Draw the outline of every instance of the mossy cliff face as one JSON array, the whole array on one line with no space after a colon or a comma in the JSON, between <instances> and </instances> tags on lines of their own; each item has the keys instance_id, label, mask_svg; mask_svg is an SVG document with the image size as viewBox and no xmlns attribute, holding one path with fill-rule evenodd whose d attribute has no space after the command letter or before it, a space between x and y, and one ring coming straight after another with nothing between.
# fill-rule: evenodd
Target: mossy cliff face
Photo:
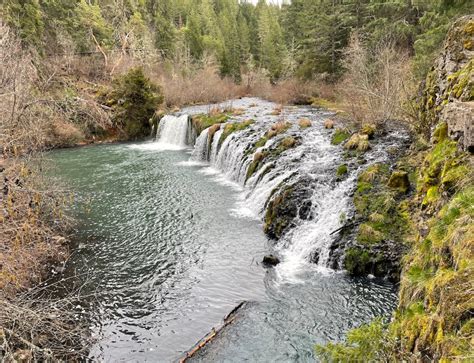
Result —
<instances>
[{"instance_id":1,"label":"mossy cliff face","mask_svg":"<svg viewBox=\"0 0 474 363\"><path fill-rule=\"evenodd\" d=\"M438 122L440 118L447 122L449 135L458 141L465 150L474 147L474 138L472 120L474 116L474 108L472 103L474 99L474 62L473 58L474 46L474 14L461 18L455 22L447 36L442 54L437 60L421 86L417 104L419 122L416 125L417 131L428 139L432 129Z\"/></svg>"},{"instance_id":2,"label":"mossy cliff face","mask_svg":"<svg viewBox=\"0 0 474 363\"><path fill-rule=\"evenodd\" d=\"M387 164L378 163L370 166L359 175L356 192L354 198L356 230L352 243L347 246L344 258L344 268L352 275L372 274L376 276L387 277L395 282L399 278L401 267L400 260L407 247L405 241L410 224L409 205L407 201L410 184L407 171L396 169L392 172ZM403 166L408 169L408 165Z\"/></svg>"},{"instance_id":3,"label":"mossy cliff face","mask_svg":"<svg viewBox=\"0 0 474 363\"><path fill-rule=\"evenodd\" d=\"M403 200L399 199L404 189L403 173L392 174L387 185L397 189L384 197L394 199L399 207L404 204L408 208L401 208L398 215L407 221L403 226L403 241L409 249L402 261L399 305L390 324L384 324L379 320L348 333L348 343L327 345L316 349L321 358L326 361L351 361L356 360L442 362L474 360L474 298L474 195L473 156L465 135L461 138L452 132L453 124L444 118L443 110L451 104L465 104L472 100L472 60L466 58L472 50L474 27L473 16L467 16L456 22L448 35L445 48L433 71L428 76L421 98L425 101L420 112L420 133L429 130L430 144L422 151L412 144L412 152L397 164L407 174L413 194ZM397 223L392 220L380 229L377 223L387 217L394 218L393 213L387 216L383 213L393 202L383 204L383 209L377 205L382 188L373 185L389 176L381 170L368 170L361 175L355 197L356 208L360 214L376 213L359 227L359 242L377 242L383 238L385 228L392 228ZM371 263L371 256L365 249L360 251L348 251L345 263L355 270L363 270L364 266ZM402 165L414 166L417 172L412 173ZM376 193L366 200L363 196L370 190ZM466 72L471 72L467 79Z\"/></svg>"}]
</instances>

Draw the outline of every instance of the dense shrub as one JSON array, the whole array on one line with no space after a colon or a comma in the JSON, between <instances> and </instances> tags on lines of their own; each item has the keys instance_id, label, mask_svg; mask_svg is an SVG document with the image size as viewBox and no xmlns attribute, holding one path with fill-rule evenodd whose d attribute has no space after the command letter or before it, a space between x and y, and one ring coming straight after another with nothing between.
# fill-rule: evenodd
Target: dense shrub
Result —
<instances>
[{"instance_id":1,"label":"dense shrub","mask_svg":"<svg viewBox=\"0 0 474 363\"><path fill-rule=\"evenodd\" d=\"M131 69L125 74L114 79L112 91L108 95L107 103L113 108L113 120L116 126L122 128L127 139L134 139L144 137L150 134L151 130L151 125L150 120L157 108L163 101L163 95L160 87L149 80L144 74L142 68L139 67Z\"/></svg>"}]
</instances>

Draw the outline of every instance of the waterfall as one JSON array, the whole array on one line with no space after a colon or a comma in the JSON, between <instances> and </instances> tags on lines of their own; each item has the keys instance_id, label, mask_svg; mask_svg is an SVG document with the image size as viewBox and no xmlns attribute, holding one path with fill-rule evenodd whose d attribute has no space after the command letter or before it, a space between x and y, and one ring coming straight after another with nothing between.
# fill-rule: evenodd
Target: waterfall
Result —
<instances>
[{"instance_id":1,"label":"waterfall","mask_svg":"<svg viewBox=\"0 0 474 363\"><path fill-rule=\"evenodd\" d=\"M234 132L221 141L224 126L212 136L207 129L201 132L196 142L192 158L197 161L205 161L229 179L240 184L245 189L236 209L241 216L251 216L264 220L269 203L290 188L296 189L295 202L298 212L274 247L282 258L282 263L277 267L277 271L284 276L294 276L312 266L325 269L328 262L330 249L335 237L331 233L342 226L344 215L348 216L352 213L351 194L354 187L360 166L354 164L344 181L336 181L336 168L345 162L342 148L331 145L330 141L331 131L324 128L324 120L330 113L302 107L284 109L284 120L292 125L288 130L269 139L262 138L274 124L281 120L279 116L273 116L270 112L276 105L260 100L242 101L244 108L250 102L257 103L258 107L249 108L243 116L233 118L228 122L239 122L252 118L255 122L243 130ZM376 146L366 157L371 162L384 158L386 145ZM279 146L285 137L291 137L299 140L297 146L280 152ZM266 155L257 171L248 175L249 167L257 156L262 153ZM302 117L311 119L312 126L305 129L300 127L298 122ZM309 211L303 219L299 212L305 205ZM266 141L262 147L262 140ZM236 106L240 107L237 100Z\"/></svg>"},{"instance_id":2,"label":"waterfall","mask_svg":"<svg viewBox=\"0 0 474 363\"><path fill-rule=\"evenodd\" d=\"M157 134L157 143L164 148L175 149L185 148L189 139L189 125L190 123L188 115L183 115L178 117L170 115L165 115L159 123Z\"/></svg>"}]
</instances>

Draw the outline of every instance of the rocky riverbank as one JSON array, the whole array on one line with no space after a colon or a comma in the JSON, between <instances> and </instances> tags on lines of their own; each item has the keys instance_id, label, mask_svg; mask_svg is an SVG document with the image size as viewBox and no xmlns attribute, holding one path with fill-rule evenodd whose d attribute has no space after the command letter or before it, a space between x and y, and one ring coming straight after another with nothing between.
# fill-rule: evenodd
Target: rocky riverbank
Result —
<instances>
[{"instance_id":1,"label":"rocky riverbank","mask_svg":"<svg viewBox=\"0 0 474 363\"><path fill-rule=\"evenodd\" d=\"M473 68L474 16L466 16L455 23L448 34L443 51L421 87L417 100L420 122L417 126L418 135L404 156L396 162L397 171L390 176L385 166L369 169L359 176L358 190L353 200L357 210L361 204L369 210L378 198L380 187L387 188L397 187L397 194L409 192L403 201L395 195L388 204L385 198L374 213L370 214L367 223L359 225L359 236L370 239L379 238L377 226L380 210L384 211L395 202L401 217L405 219L403 236L402 240L407 249L401 264L400 299L398 308L391 323L387 326L378 321L349 333L349 344L336 344L318 348L318 352L324 359L333 360L343 357L356 360L362 357L369 360L450 361L472 361L473 317L472 291L474 287L474 256L473 252L474 222L474 185L472 143L472 122L474 115L472 107L474 80ZM354 267L362 272L372 250L366 249L359 253ZM363 190L367 188L374 189L374 180L376 185L370 200L365 201ZM388 229L397 225L391 220ZM407 177L410 187L406 191ZM346 254L346 264L350 255Z\"/></svg>"}]
</instances>

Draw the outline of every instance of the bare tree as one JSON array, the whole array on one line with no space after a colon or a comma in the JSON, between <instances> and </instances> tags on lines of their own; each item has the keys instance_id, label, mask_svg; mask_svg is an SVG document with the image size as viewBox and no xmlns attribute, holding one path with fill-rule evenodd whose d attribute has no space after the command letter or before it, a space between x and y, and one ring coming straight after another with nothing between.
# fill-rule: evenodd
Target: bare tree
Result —
<instances>
[{"instance_id":1,"label":"bare tree","mask_svg":"<svg viewBox=\"0 0 474 363\"><path fill-rule=\"evenodd\" d=\"M411 72L409 59L407 54L397 49L391 41L380 42L374 49L369 49L362 44L357 34L353 34L350 44L347 50L344 65L346 69L346 74L339 87L339 91L343 96L349 112L356 121L363 123L382 124L390 120L405 117L404 105L406 98L406 88L409 81Z\"/></svg>"}]
</instances>

